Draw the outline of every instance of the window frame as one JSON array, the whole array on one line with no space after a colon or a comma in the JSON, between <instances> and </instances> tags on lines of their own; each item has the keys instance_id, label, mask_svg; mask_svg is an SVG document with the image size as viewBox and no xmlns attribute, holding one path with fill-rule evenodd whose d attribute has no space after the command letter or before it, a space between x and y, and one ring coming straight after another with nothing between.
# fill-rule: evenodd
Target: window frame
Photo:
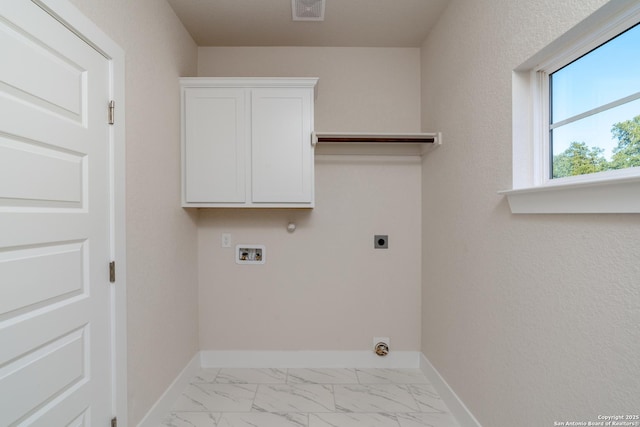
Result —
<instances>
[{"instance_id":1,"label":"window frame","mask_svg":"<svg viewBox=\"0 0 640 427\"><path fill-rule=\"evenodd\" d=\"M550 178L551 159L549 137L549 119L550 107L549 76L640 22L640 3L620 2L610 2L514 70L513 81L513 189L499 192L507 196L513 213L640 213L640 168L630 168L562 178Z\"/></svg>"}]
</instances>

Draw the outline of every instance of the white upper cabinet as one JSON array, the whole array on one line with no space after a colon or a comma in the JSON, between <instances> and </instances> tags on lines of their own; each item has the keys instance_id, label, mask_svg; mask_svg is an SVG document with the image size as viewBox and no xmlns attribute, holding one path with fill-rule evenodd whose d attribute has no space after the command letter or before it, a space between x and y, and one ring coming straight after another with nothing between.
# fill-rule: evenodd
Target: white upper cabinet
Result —
<instances>
[{"instance_id":1,"label":"white upper cabinet","mask_svg":"<svg viewBox=\"0 0 640 427\"><path fill-rule=\"evenodd\" d=\"M180 80L182 95L182 133L183 207L280 207L311 208L314 204L314 150L312 145L314 89L318 78L184 78Z\"/></svg>"},{"instance_id":2,"label":"white upper cabinet","mask_svg":"<svg viewBox=\"0 0 640 427\"><path fill-rule=\"evenodd\" d=\"M183 94L183 161L184 199L185 203L210 203L215 202L244 203L246 199L245 191L247 158L247 110L244 90L235 88L185 88Z\"/></svg>"}]
</instances>

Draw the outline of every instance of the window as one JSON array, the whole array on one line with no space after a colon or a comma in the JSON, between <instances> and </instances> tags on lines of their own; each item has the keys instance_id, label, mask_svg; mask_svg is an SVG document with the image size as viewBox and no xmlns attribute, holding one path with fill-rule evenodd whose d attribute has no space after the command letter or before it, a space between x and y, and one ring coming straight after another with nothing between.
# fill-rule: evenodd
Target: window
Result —
<instances>
[{"instance_id":1,"label":"window","mask_svg":"<svg viewBox=\"0 0 640 427\"><path fill-rule=\"evenodd\" d=\"M513 190L501 192L507 196L513 213L601 213L640 212L640 3L610 2L602 8L516 69L513 75Z\"/></svg>"},{"instance_id":2,"label":"window","mask_svg":"<svg viewBox=\"0 0 640 427\"><path fill-rule=\"evenodd\" d=\"M636 25L576 60L552 72L540 71L548 75L549 131L550 156L549 177L555 179L640 166L640 25Z\"/></svg>"}]
</instances>

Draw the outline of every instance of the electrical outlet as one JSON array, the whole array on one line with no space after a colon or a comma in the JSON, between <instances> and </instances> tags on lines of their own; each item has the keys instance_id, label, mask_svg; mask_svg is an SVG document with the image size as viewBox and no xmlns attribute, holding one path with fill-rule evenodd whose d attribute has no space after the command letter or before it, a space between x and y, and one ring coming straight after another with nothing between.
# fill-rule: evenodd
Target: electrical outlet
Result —
<instances>
[{"instance_id":1,"label":"electrical outlet","mask_svg":"<svg viewBox=\"0 0 640 427\"><path fill-rule=\"evenodd\" d=\"M374 248L377 249L387 249L389 240L388 235L374 235Z\"/></svg>"},{"instance_id":2,"label":"electrical outlet","mask_svg":"<svg viewBox=\"0 0 640 427\"><path fill-rule=\"evenodd\" d=\"M230 248L231 246L231 234L229 233L222 233L221 240L221 246L225 248Z\"/></svg>"}]
</instances>

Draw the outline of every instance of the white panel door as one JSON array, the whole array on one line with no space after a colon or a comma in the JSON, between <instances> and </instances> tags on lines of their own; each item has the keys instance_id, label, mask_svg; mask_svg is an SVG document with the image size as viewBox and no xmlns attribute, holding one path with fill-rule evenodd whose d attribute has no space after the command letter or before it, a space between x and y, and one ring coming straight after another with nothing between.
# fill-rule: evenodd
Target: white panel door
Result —
<instances>
[{"instance_id":1,"label":"white panel door","mask_svg":"<svg viewBox=\"0 0 640 427\"><path fill-rule=\"evenodd\" d=\"M252 202L257 203L311 203L313 199L313 152L311 144L313 90L309 89L289 88L252 88L251 108L252 118L251 145L252 170Z\"/></svg>"},{"instance_id":2,"label":"white panel door","mask_svg":"<svg viewBox=\"0 0 640 427\"><path fill-rule=\"evenodd\" d=\"M110 254L110 158L107 116L110 74L109 61L63 25L29 0L2 0L0 4L0 202L0 426L107 426L111 417L112 391L111 374L110 287L108 269Z\"/></svg>"},{"instance_id":3,"label":"white panel door","mask_svg":"<svg viewBox=\"0 0 640 427\"><path fill-rule=\"evenodd\" d=\"M185 88L184 93L184 138L185 184L185 203L214 202L243 203L246 199L246 181L245 176L247 164L246 147L246 129L248 125L245 99L246 91L240 88Z\"/></svg>"}]
</instances>

